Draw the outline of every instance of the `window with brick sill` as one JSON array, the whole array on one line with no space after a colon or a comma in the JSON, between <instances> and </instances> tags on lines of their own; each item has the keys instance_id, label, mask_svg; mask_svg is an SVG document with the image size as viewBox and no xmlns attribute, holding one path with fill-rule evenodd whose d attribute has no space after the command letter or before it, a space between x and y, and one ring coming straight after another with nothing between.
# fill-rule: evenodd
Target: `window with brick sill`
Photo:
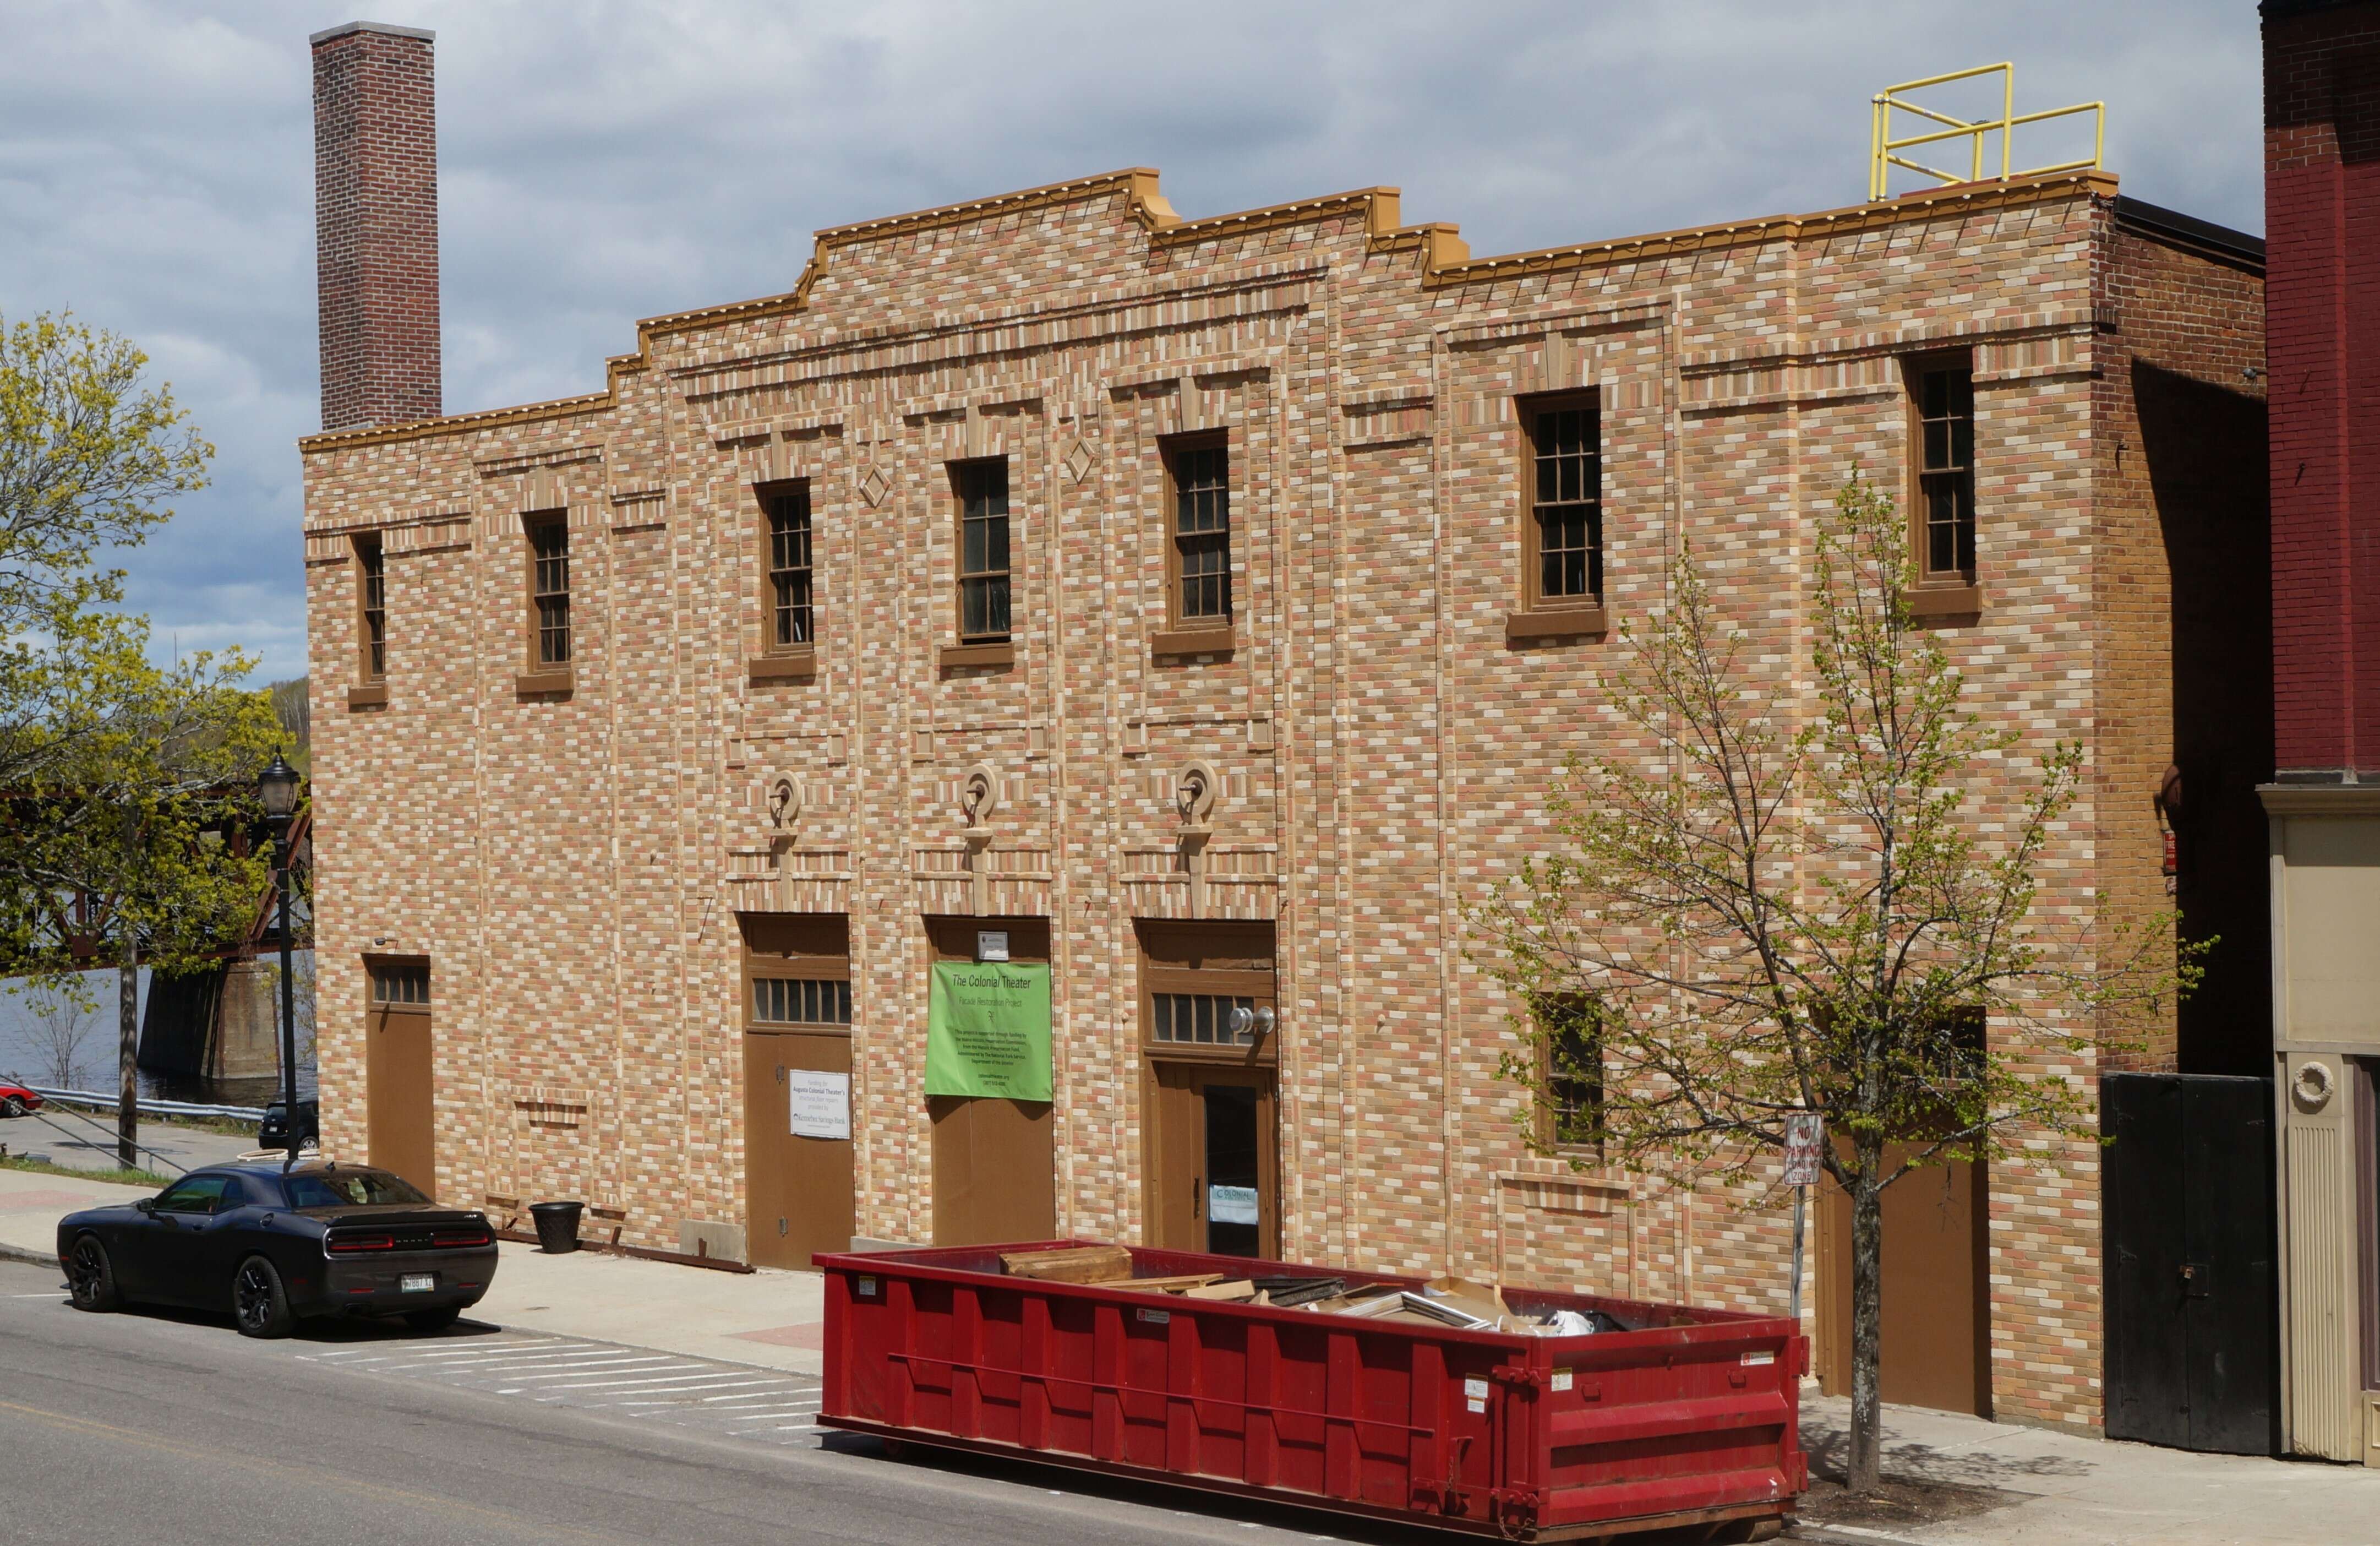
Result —
<instances>
[{"instance_id":1,"label":"window with brick sill","mask_svg":"<svg viewBox=\"0 0 2380 1546\"><path fill-rule=\"evenodd\" d=\"M1522 604L1507 616L1507 641L1515 644L1590 637L1609 631L1604 606L1604 557L1600 471L1601 430L1599 396L1593 392L1521 398L1518 414L1522 428Z\"/></svg>"},{"instance_id":2,"label":"window with brick sill","mask_svg":"<svg viewBox=\"0 0 2380 1546\"><path fill-rule=\"evenodd\" d=\"M1160 446L1166 481L1166 572L1167 611L1165 626L1152 634L1151 651L1161 656L1228 655L1235 649L1229 444L1225 434L1202 434L1171 438Z\"/></svg>"},{"instance_id":3,"label":"window with brick sill","mask_svg":"<svg viewBox=\"0 0 2380 1546\"><path fill-rule=\"evenodd\" d=\"M1961 355L1917 359L1907 366L1912 428L1916 454L1912 460L1910 537L1918 583L1903 598L1913 618L1930 621L1954 621L1981 613L1981 590L1977 578L1977 515L1974 481L1974 413L1971 358Z\"/></svg>"},{"instance_id":4,"label":"window with brick sill","mask_svg":"<svg viewBox=\"0 0 2380 1546\"><path fill-rule=\"evenodd\" d=\"M1006 458L1000 457L952 464L952 476L959 511L957 639L961 647L1003 645L1012 642L1009 493Z\"/></svg>"},{"instance_id":5,"label":"window with brick sill","mask_svg":"<svg viewBox=\"0 0 2380 1546\"><path fill-rule=\"evenodd\" d=\"M1543 1000L1533 1011L1538 1035L1538 1141L1543 1148L1600 1155L1602 1149L1604 1083L1598 1018L1602 1009L1591 997L1566 995Z\"/></svg>"},{"instance_id":6,"label":"window with brick sill","mask_svg":"<svg viewBox=\"0 0 2380 1546\"><path fill-rule=\"evenodd\" d=\"M748 679L755 683L803 680L815 675L815 612L813 597L813 532L808 484L805 481L762 493L761 566L761 649L748 663Z\"/></svg>"},{"instance_id":7,"label":"window with brick sill","mask_svg":"<svg viewBox=\"0 0 2380 1546\"><path fill-rule=\"evenodd\" d=\"M516 680L516 690L523 695L566 692L574 687L575 643L572 620L569 534L565 517L559 513L524 520L528 561L528 642L527 668Z\"/></svg>"}]
</instances>

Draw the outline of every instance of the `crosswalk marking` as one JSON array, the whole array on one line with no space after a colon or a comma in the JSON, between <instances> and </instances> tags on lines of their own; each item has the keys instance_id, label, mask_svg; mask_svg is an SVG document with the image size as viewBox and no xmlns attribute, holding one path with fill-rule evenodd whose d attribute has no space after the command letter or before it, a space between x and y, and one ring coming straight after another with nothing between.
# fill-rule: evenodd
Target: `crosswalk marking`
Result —
<instances>
[{"instance_id":1,"label":"crosswalk marking","mask_svg":"<svg viewBox=\"0 0 2380 1546\"><path fill-rule=\"evenodd\" d=\"M693 1427L758 1443L799 1444L817 1443L821 1390L818 1377L576 1338L508 1336L443 1345L433 1342L397 1349L384 1343L349 1348L310 1348L298 1357L365 1376L423 1381L512 1399L606 1413L641 1422Z\"/></svg>"}]
</instances>

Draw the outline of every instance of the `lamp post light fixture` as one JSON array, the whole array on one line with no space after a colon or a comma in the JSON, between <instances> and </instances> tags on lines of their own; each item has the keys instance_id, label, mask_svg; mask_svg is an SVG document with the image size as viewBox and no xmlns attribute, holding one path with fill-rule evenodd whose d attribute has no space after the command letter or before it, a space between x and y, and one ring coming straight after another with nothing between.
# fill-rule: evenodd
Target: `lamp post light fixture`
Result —
<instances>
[{"instance_id":1,"label":"lamp post light fixture","mask_svg":"<svg viewBox=\"0 0 2380 1546\"><path fill-rule=\"evenodd\" d=\"M288 1163L294 1163L299 1150L301 1127L298 1092L291 913L291 855L289 833L298 800L299 776L276 749L272 761L258 776L258 794L273 837L278 912L282 1077Z\"/></svg>"}]
</instances>

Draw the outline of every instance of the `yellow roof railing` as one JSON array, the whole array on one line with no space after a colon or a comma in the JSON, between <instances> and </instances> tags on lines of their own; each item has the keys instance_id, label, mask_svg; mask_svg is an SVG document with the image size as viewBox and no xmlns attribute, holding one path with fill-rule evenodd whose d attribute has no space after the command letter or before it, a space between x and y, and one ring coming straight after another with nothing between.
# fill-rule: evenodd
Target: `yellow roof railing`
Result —
<instances>
[{"instance_id":1,"label":"yellow roof railing","mask_svg":"<svg viewBox=\"0 0 2380 1546\"><path fill-rule=\"evenodd\" d=\"M1948 184L1984 180L1993 175L2001 179L2100 166L2104 153L2105 103L2095 102L2021 115L2013 112L2013 63L2004 62L1892 85L1872 99L1870 201L1888 199L1891 167L1902 167ZM2015 128L2087 113L2095 116L2094 146L2091 157L2020 169L2012 168ZM1994 74L2001 77L2002 113L1998 116L1969 121L1906 99L1900 94ZM1966 139L1971 166L1964 174L1925 164L1897 153L1914 147L1953 140ZM1895 113L1906 113L1938 128L1895 138ZM1986 137L1998 134L1998 169L1994 175L1985 171Z\"/></svg>"}]
</instances>

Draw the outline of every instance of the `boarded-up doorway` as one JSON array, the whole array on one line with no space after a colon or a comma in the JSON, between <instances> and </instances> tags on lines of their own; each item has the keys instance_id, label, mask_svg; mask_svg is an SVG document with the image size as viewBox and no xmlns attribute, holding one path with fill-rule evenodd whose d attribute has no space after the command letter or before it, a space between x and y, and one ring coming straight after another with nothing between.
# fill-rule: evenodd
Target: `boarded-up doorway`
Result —
<instances>
[{"instance_id":1,"label":"boarded-up doorway","mask_svg":"<svg viewBox=\"0 0 2380 1546\"><path fill-rule=\"evenodd\" d=\"M1275 1007L1274 936L1269 922L1194 922L1144 919L1135 924L1141 948L1141 1016L1147 1109L1142 1196L1149 1244L1172 1248L1273 1259L1281 1249L1279 1145L1276 1106L1278 1038L1269 1030ZM1246 1011L1251 1024L1234 1026L1234 1010Z\"/></svg>"},{"instance_id":2,"label":"boarded-up doorway","mask_svg":"<svg viewBox=\"0 0 2380 1546\"><path fill-rule=\"evenodd\" d=\"M1990 1417L1987 1208L1979 1166L1971 1162L1929 1167L1911 1173L1886 1189L1882 1198L1883 1248L1879 1371L1883 1401ZM1817 1238L1822 1387L1828 1395L1850 1394L1852 1365L1852 1223L1849 1196L1830 1180L1820 1182ZM1887 1150L1887 1165L1898 1164L1904 1150L1895 1145Z\"/></svg>"},{"instance_id":3,"label":"boarded-up doorway","mask_svg":"<svg viewBox=\"0 0 2380 1546\"><path fill-rule=\"evenodd\" d=\"M366 1017L367 1146L370 1163L400 1175L430 1196L438 1193L434 1159L433 1062L430 963L424 959L373 958L366 962L369 987Z\"/></svg>"},{"instance_id":4,"label":"boarded-up doorway","mask_svg":"<svg viewBox=\"0 0 2380 1546\"><path fill-rule=\"evenodd\" d=\"M745 946L744 996L747 1252L754 1265L808 1269L816 1252L847 1250L855 1231L855 1166L850 1138L851 992L847 918L840 914L746 914L738 915Z\"/></svg>"},{"instance_id":5,"label":"boarded-up doorway","mask_svg":"<svg viewBox=\"0 0 2380 1546\"><path fill-rule=\"evenodd\" d=\"M965 1097L931 1097L928 1102L932 1132L933 1244L945 1247L1051 1239L1057 1235L1053 1114L1050 1102ZM1046 918L932 918L927 920L933 961L977 960L979 931L1004 932L1009 960L1049 962L1050 930Z\"/></svg>"}]
</instances>

